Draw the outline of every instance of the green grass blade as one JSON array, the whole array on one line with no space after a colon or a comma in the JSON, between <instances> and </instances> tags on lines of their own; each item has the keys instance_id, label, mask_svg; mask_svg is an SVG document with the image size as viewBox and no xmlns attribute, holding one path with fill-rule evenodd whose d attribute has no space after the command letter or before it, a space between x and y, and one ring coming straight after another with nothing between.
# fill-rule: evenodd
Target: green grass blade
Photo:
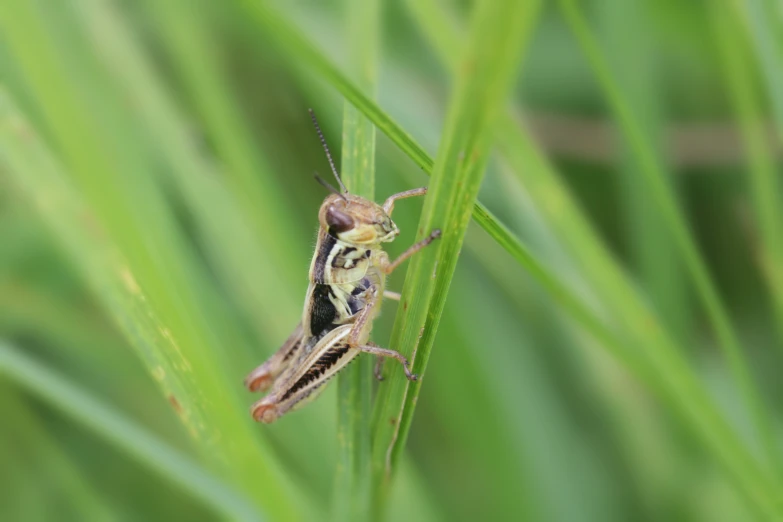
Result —
<instances>
[{"instance_id":1,"label":"green grass blade","mask_svg":"<svg viewBox=\"0 0 783 522\"><path fill-rule=\"evenodd\" d=\"M288 478L276 467L276 462L254 439L250 424L244 414L244 408L228 406L233 400L220 397L233 387L218 385L220 363L213 363L208 371L204 370L203 352L194 352L193 341L180 344L172 333L171 311L154 307L152 295L144 292L126 258L118 250L89 209L66 179L62 170L8 97L0 92L0 159L25 198L34 206L91 287L97 297L126 335L169 400L176 405L176 410L191 435L200 443L200 447L224 473L246 475L240 486L249 489L253 483L262 488L266 495L258 502L278 514L291 516L305 505L295 507L291 498L297 494ZM220 430L229 431L236 445L218 450L209 446L220 440ZM226 459L230 459L230 468L226 470ZM232 457L224 456L221 451L227 451Z\"/></svg>"},{"instance_id":2,"label":"green grass blade","mask_svg":"<svg viewBox=\"0 0 783 522\"><path fill-rule=\"evenodd\" d=\"M88 393L6 343L0 340L0 372L26 390L89 428L123 451L128 453L157 473L193 495L195 499L208 505L223 515L239 520L261 520L261 516L250 503L227 486L210 475L184 455L161 441L143 428L93 397Z\"/></svg>"},{"instance_id":3,"label":"green grass blade","mask_svg":"<svg viewBox=\"0 0 783 522\"><path fill-rule=\"evenodd\" d=\"M726 79L732 96L750 159L749 179L760 232L761 244L758 255L762 273L767 277L777 319L776 324L781 341L779 345L783 346L783 208L779 167L775 163L767 144L764 119L768 110L762 103L754 79L757 75L747 44L747 38L751 37L759 59L766 88L772 107L772 113L777 131L777 142L783 142L783 36L780 31L783 27L783 20L767 0L747 0L743 3L748 14L749 28L742 23L742 11L736 2L724 2L720 9L732 15L713 13L712 17L716 24L715 39L723 57Z\"/></svg>"},{"instance_id":4,"label":"green grass blade","mask_svg":"<svg viewBox=\"0 0 783 522\"><path fill-rule=\"evenodd\" d=\"M651 197L655 202L666 225L670 230L705 308L740 395L750 413L757 437L766 456L766 461L772 463L776 469L779 465L780 453L772 433L768 410L758 391L727 312L711 280L704 262L696 247L691 233L671 191L666 183L663 171L651 150L648 140L638 122L636 114L632 113L624 92L620 90L613 72L587 23L577 2L570 0L559 0L562 10L573 32L580 44L605 92L629 145L631 151L635 156Z\"/></svg>"},{"instance_id":5,"label":"green grass blade","mask_svg":"<svg viewBox=\"0 0 783 522\"><path fill-rule=\"evenodd\" d=\"M530 137L511 121L506 119L499 128L501 147L509 162L520 173L524 173L525 186L536 196L548 220L568 241L572 255L579 258L605 309L602 313L587 305L586 315L601 314L596 319L579 322L582 326L598 323L589 330L621 362L675 413L684 427L694 434L698 443L709 451L713 458L724 466L729 477L738 485L754 507L771 519L775 518L774 496L775 486L770 476L764 474L750 452L720 414L700 380L684 359L684 351L676 343L633 284L602 244ZM581 300L575 296L576 306L565 308L573 315L580 307Z\"/></svg>"},{"instance_id":6,"label":"green grass blade","mask_svg":"<svg viewBox=\"0 0 783 522\"><path fill-rule=\"evenodd\" d=\"M372 387L372 359L364 355L338 375L338 466L334 488L333 521L359 521L370 520L371 507L370 426ZM346 101L344 107L341 176L350 193L374 200L375 196L375 159L376 139L374 126L359 110ZM381 27L380 22L381 0L349 0L344 7L347 18L347 33L351 54L349 58L350 65L357 84L372 98L377 90L377 68Z\"/></svg>"},{"instance_id":7,"label":"green grass blade","mask_svg":"<svg viewBox=\"0 0 783 522\"><path fill-rule=\"evenodd\" d=\"M284 51L299 63L304 63L331 84L381 130L413 161L427 174L431 174L434 161L423 148L388 115L369 98L322 54L282 16L264 2L246 0L242 2L264 29L266 33L274 38ZM539 262L526 246L495 216L482 203L476 203L473 212L473 219L520 264L541 279L543 285L552 291L562 304L572 310L576 318L599 339L606 339L609 334L594 313L579 300L543 263ZM459 47L454 40L444 39L443 44L448 56ZM422 2L420 7L425 8L428 3Z\"/></svg>"},{"instance_id":8,"label":"green grass blade","mask_svg":"<svg viewBox=\"0 0 783 522\"><path fill-rule=\"evenodd\" d=\"M777 127L779 140L783 140L783 70L779 67L783 61L783 18L780 11L780 6L773 0L727 0L721 3L726 11L735 15L730 24L736 32L731 34L729 39L741 40L747 37L751 38L756 51L755 55L759 61L760 71L765 81L772 106L772 116ZM741 22L746 21L747 27Z\"/></svg>"},{"instance_id":9,"label":"green grass blade","mask_svg":"<svg viewBox=\"0 0 783 522\"><path fill-rule=\"evenodd\" d=\"M687 304L689 287L685 284L680 260L671 254L674 247L671 235L654 203L648 196L648 190L636 158L627 143L623 143L620 160L615 169L623 195L622 200L623 232L630 246L633 266L640 284L656 310L657 314L677 339L685 339L689 316ZM623 0L603 2L599 9L599 24L603 31L607 56L615 70L624 71L617 78L619 87L626 95L630 111L639 115L638 120L657 164L664 164L662 132L664 127L662 103L657 91L661 81L660 59L652 37L652 28L647 22L651 16L652 2L646 1L627 2ZM674 194L677 187L675 178L666 170L664 180Z\"/></svg>"},{"instance_id":10,"label":"green grass blade","mask_svg":"<svg viewBox=\"0 0 783 522\"><path fill-rule=\"evenodd\" d=\"M156 350L156 346L166 346L160 333L159 324L152 313L133 293L135 283L120 261L115 249L103 236L90 234L86 227L95 225L88 220L93 219L51 156L4 92L0 91L0 160L7 170L6 174L19 186L22 195L34 205L78 268L82 270L104 306L131 337L145 363L152 368L158 368L159 382L165 393L182 398L183 406L194 413L185 421L188 429L197 430L197 425L190 426L188 422L201 422L203 418L198 404L189 404L188 385L173 368L184 362Z\"/></svg>"},{"instance_id":11,"label":"green grass blade","mask_svg":"<svg viewBox=\"0 0 783 522\"><path fill-rule=\"evenodd\" d=\"M209 11L205 8L194 9L190 2L180 1L159 2L154 0L146 3L165 38L165 46L187 86L191 88L196 107L205 123L204 128L215 145L219 156L225 163L228 184L234 197L250 220L256 234L272 245L284 245L288 238L288 228L285 223L269 228L266 223L280 222L280 216L285 216L288 210L277 179L270 175L252 140L242 110L233 100L226 80L227 74L222 70L218 50L205 18ZM286 256L286 247L267 249L265 255L271 258L277 266L288 266L290 258Z\"/></svg>"},{"instance_id":12,"label":"green grass blade","mask_svg":"<svg viewBox=\"0 0 783 522\"><path fill-rule=\"evenodd\" d=\"M578 259L593 290L606 309L597 311L595 303L588 305L547 266L539 262L520 244L504 247L516 257L572 316L639 379L643 382L677 414L682 422L727 470L759 511L773 512L771 486L720 416L694 373L680 356L684 351L675 344L654 315L647 308L642 297L604 245L561 181L536 146L533 139L510 117L503 119L497 130L500 150L553 229L570 247L571 255ZM441 58L452 71L456 68L457 33L454 28L430 21L449 19L449 13L435 7L433 3L421 0L408 5L428 38L438 50ZM767 493L761 499L756 495L766 487Z\"/></svg>"},{"instance_id":13,"label":"green grass blade","mask_svg":"<svg viewBox=\"0 0 783 522\"><path fill-rule=\"evenodd\" d=\"M299 66L307 66L310 72L320 77L329 83L343 95L352 105L358 109L406 155L427 174L432 174L434 161L419 143L418 143L387 114L342 73L333 63L314 46L285 18L268 5L266 1L241 0L248 10L263 29L266 35L272 38L279 45L281 50ZM520 244L518 239L511 235L506 227L498 226L489 231L500 244ZM481 225L486 226L486 219L496 219L487 212L485 207L480 202L475 205L474 216ZM480 214L484 216L484 221L479 221Z\"/></svg>"},{"instance_id":14,"label":"green grass blade","mask_svg":"<svg viewBox=\"0 0 783 522\"><path fill-rule=\"evenodd\" d=\"M81 519L88 521L101 521L110 520L113 514L109 502L101 496L100 492L85 480L71 456L64 451L59 441L36 416L25 397L16 386L12 386L12 380L4 378L0 380L0 406L6 427L0 439L0 444L20 457L22 463L34 475L41 472L34 463L32 467L25 457L25 453L34 453L44 465L45 476L36 478L42 482L50 479L59 486L58 491L47 498L47 504L61 508L65 500L72 513L78 512ZM13 468L12 460L3 455L4 469L5 475L16 482L19 470ZM62 512L63 519L68 515ZM0 368L0 376L4 372Z\"/></svg>"},{"instance_id":15,"label":"green grass blade","mask_svg":"<svg viewBox=\"0 0 783 522\"><path fill-rule=\"evenodd\" d=\"M251 213L233 192L243 192L241 176L225 176L218 165L202 151L194 135L188 114L182 111L175 94L165 84L151 57L144 53L142 42L114 3L106 0L82 0L82 7L77 13L83 30L101 51L98 57L116 89L132 101L137 125L151 138L150 145L165 163L159 182L177 193L190 213L196 236L215 272L220 285L227 289L254 333L257 349L240 352L221 349L228 357L232 379L228 384L231 389L238 389L242 377L286 338L301 315L301 274L307 258L306 243L290 240L301 235L295 210L284 207L273 182L263 194L249 190L248 195L256 194ZM317 479L316 489L326 496L333 477L330 467L321 465L334 453L328 439L311 437L313 426L327 422L323 408L318 415L294 417L295 421L275 426L266 432L287 446L300 448L291 454L292 466ZM221 134L220 140L230 141L238 134L245 145L218 150L222 155L237 155L227 162L231 169L258 167L253 175L263 184L273 176L255 153L248 152L244 128L239 122L237 129L223 122L214 132ZM218 89L218 105L231 105L218 80L209 91ZM241 415L254 396L246 394L238 411ZM192 69L203 71L205 63ZM220 120L236 121L230 115ZM302 260L300 266L290 260Z\"/></svg>"},{"instance_id":16,"label":"green grass blade","mask_svg":"<svg viewBox=\"0 0 783 522\"><path fill-rule=\"evenodd\" d=\"M310 73L323 79L340 92L352 105L358 109L382 132L386 135L408 156L427 173L432 172L433 160L421 146L375 103L331 61L318 49L288 20L278 12L265 0L235 0L241 2L268 36L279 46L281 51L294 60L297 67L306 67Z\"/></svg>"},{"instance_id":17,"label":"green grass blade","mask_svg":"<svg viewBox=\"0 0 783 522\"><path fill-rule=\"evenodd\" d=\"M306 253L284 237L292 232L278 207L280 199L273 190L266 191L266 199L256 206L251 220L247 218L220 174L199 149L187 119L177 108L172 94L166 90L148 57L144 55L130 28L113 2L105 0L81 0L83 7L77 11L84 30L102 51L98 56L119 87L132 100L144 124L167 163L166 172L173 180L194 218L197 230L222 278L237 297L260 340L274 342L286 338L293 326L279 320L280 316L297 316L301 303L290 291L291 285L299 280L299 275L281 269L291 263L279 261L304 257ZM233 161L241 165L256 165L256 159L245 159L244 146L239 148L242 158ZM249 223L265 223L276 222L275 227L253 227ZM260 277L260 275L275 273L277 277ZM255 174L259 176L265 173L259 169ZM273 301L267 298L271 295L277 296ZM274 244L274 249L262 248Z\"/></svg>"},{"instance_id":18,"label":"green grass blade","mask_svg":"<svg viewBox=\"0 0 783 522\"><path fill-rule=\"evenodd\" d=\"M421 239L437 228L442 230L442 238L413 258L406 278L401 305L404 312L397 317L390 347L410 355L415 374L424 375L459 253L483 176L491 145L491 132L496 119L505 103L522 51L537 14L538 2L522 3L511 0L507 2L488 2L476 6L471 32L449 108L438 156L419 225L417 238ZM390 487L392 475L404 447L411 424L421 382L408 382L397 367L380 391L376 407L373 447L373 474L378 502L382 505Z\"/></svg>"},{"instance_id":19,"label":"green grass blade","mask_svg":"<svg viewBox=\"0 0 783 522\"><path fill-rule=\"evenodd\" d=\"M677 370L668 373L661 369L652 369L669 389L663 397L688 421L689 425L727 469L751 500L752 505L767 513L775 511L770 505L771 492L763 477L723 421L717 414L690 371L684 366L678 354L657 328L653 337L649 335L651 325L656 324L649 314L639 307L627 307L628 292L617 277L609 281L611 290L619 300L617 311L623 312L623 317L616 319L637 333L631 346L647 346L649 354L657 359L656 365ZM341 72L282 17L264 3L245 1L246 5L267 34L273 38L283 51L297 63L303 64L330 83L359 108L404 152L427 173L431 172L432 160L416 142L346 79ZM490 222L500 225L489 231L495 240L505 245L516 245L518 253L527 251L520 241L489 216ZM547 191L555 189L547 170L542 168L535 173L545 176L538 180L541 189ZM557 192L548 194L549 209L554 211L565 198L565 194ZM599 249L595 254L595 263L607 262L607 254ZM586 227L586 220L569 220L570 226ZM479 204L474 212L478 217L487 211ZM590 234L583 238L590 247ZM511 123L510 129L516 133L516 126ZM693 399L682 403L682 397ZM513 146L514 140L505 143ZM500 137L505 134L501 128ZM658 353L660 347L666 348Z\"/></svg>"}]
</instances>

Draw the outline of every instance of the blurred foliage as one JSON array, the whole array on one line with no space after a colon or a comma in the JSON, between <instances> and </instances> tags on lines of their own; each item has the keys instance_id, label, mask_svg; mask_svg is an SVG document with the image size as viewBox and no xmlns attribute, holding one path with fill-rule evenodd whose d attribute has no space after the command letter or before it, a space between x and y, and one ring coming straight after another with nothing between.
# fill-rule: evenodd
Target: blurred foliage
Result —
<instances>
[{"instance_id":1,"label":"blurred foliage","mask_svg":"<svg viewBox=\"0 0 783 522\"><path fill-rule=\"evenodd\" d=\"M382 510L387 520L781 520L781 368L783 361L783 221L781 182L783 123L783 16L773 0L608 1L507 2L527 17L506 49L483 17L507 3L424 0L379 3L377 13L354 0L344 2L44 0L5 0L0 6L0 520L319 520ZM323 188L311 176L329 169L306 110L314 107L334 155L342 157L350 181L373 193L373 174L355 168L376 124L374 192L379 200L394 192L433 183L431 198L399 202L394 217L403 234L388 250L393 257L435 225L453 232L441 248L413 265L403 307L388 301L373 333L374 341L411 353L410 341L424 322L430 327L416 371L428 370L420 386L409 388L396 367L385 382L368 384L368 364L353 365L339 395L333 384L318 401L268 427L251 422L242 378L280 345L299 319ZM488 164L463 165L460 143L495 143ZM370 428L368 402L354 392L372 387L379 402ZM463 242L461 227L481 181L480 201ZM507 103L502 80L515 63L519 74ZM441 265L433 300L428 276L435 261ZM403 289L405 269L389 278L389 289ZM395 476L378 479L387 454Z\"/></svg>"}]
</instances>

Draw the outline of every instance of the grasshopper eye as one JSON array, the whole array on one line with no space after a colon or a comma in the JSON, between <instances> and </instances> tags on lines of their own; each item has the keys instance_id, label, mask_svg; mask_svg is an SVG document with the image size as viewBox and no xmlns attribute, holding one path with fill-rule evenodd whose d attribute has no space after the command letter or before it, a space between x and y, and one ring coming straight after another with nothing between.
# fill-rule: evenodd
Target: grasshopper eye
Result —
<instances>
[{"instance_id":1,"label":"grasshopper eye","mask_svg":"<svg viewBox=\"0 0 783 522\"><path fill-rule=\"evenodd\" d=\"M327 210L326 217L326 222L329 228L328 229L329 233L333 235L345 232L354 228L355 224L354 219L349 215L338 210L332 206Z\"/></svg>"}]
</instances>

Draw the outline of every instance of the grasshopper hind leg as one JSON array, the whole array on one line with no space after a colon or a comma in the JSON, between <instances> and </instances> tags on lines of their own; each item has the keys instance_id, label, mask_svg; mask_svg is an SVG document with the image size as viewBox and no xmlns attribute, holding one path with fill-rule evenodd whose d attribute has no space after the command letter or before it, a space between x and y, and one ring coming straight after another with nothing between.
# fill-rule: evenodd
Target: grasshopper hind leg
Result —
<instances>
[{"instance_id":1,"label":"grasshopper hind leg","mask_svg":"<svg viewBox=\"0 0 783 522\"><path fill-rule=\"evenodd\" d=\"M253 392L260 391L265 391L271 387L274 382L290 365L291 361L295 360L297 354L301 349L304 336L301 321L279 350L273 354L269 359L252 371L244 381L246 388Z\"/></svg>"},{"instance_id":2,"label":"grasshopper hind leg","mask_svg":"<svg viewBox=\"0 0 783 522\"><path fill-rule=\"evenodd\" d=\"M300 407L316 398L323 390L327 382L358 355L360 351L352 348L346 340L352 325L342 325L325 334L316 344L301 363L285 372L274 384L273 388L268 395L254 404L251 409L252 416L260 422L269 423L273 422L286 413Z\"/></svg>"},{"instance_id":3,"label":"grasshopper hind leg","mask_svg":"<svg viewBox=\"0 0 783 522\"><path fill-rule=\"evenodd\" d=\"M395 358L402 364L408 379L417 381L417 376L411 372L408 360L398 352L380 347L372 343L354 345L349 342L352 325L341 325L323 336L306 356L298 367L291 367L275 382L273 388L268 395L254 404L251 409L252 416L258 421L271 424L284 414L299 408L315 399L323 390L330 379L344 368L362 352L373 354L382 358Z\"/></svg>"}]
</instances>

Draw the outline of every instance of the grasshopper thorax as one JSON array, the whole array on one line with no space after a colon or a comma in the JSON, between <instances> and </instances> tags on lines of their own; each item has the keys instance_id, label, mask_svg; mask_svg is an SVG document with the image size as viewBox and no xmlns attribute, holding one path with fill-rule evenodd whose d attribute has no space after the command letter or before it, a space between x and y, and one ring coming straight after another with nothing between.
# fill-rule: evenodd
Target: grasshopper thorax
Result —
<instances>
[{"instance_id":1,"label":"grasshopper thorax","mask_svg":"<svg viewBox=\"0 0 783 522\"><path fill-rule=\"evenodd\" d=\"M381 205L367 199L353 195L345 193L331 195L326 198L319 211L319 223L332 236L346 244L359 247L372 247L384 242L393 241L399 233L398 229Z\"/></svg>"}]
</instances>

